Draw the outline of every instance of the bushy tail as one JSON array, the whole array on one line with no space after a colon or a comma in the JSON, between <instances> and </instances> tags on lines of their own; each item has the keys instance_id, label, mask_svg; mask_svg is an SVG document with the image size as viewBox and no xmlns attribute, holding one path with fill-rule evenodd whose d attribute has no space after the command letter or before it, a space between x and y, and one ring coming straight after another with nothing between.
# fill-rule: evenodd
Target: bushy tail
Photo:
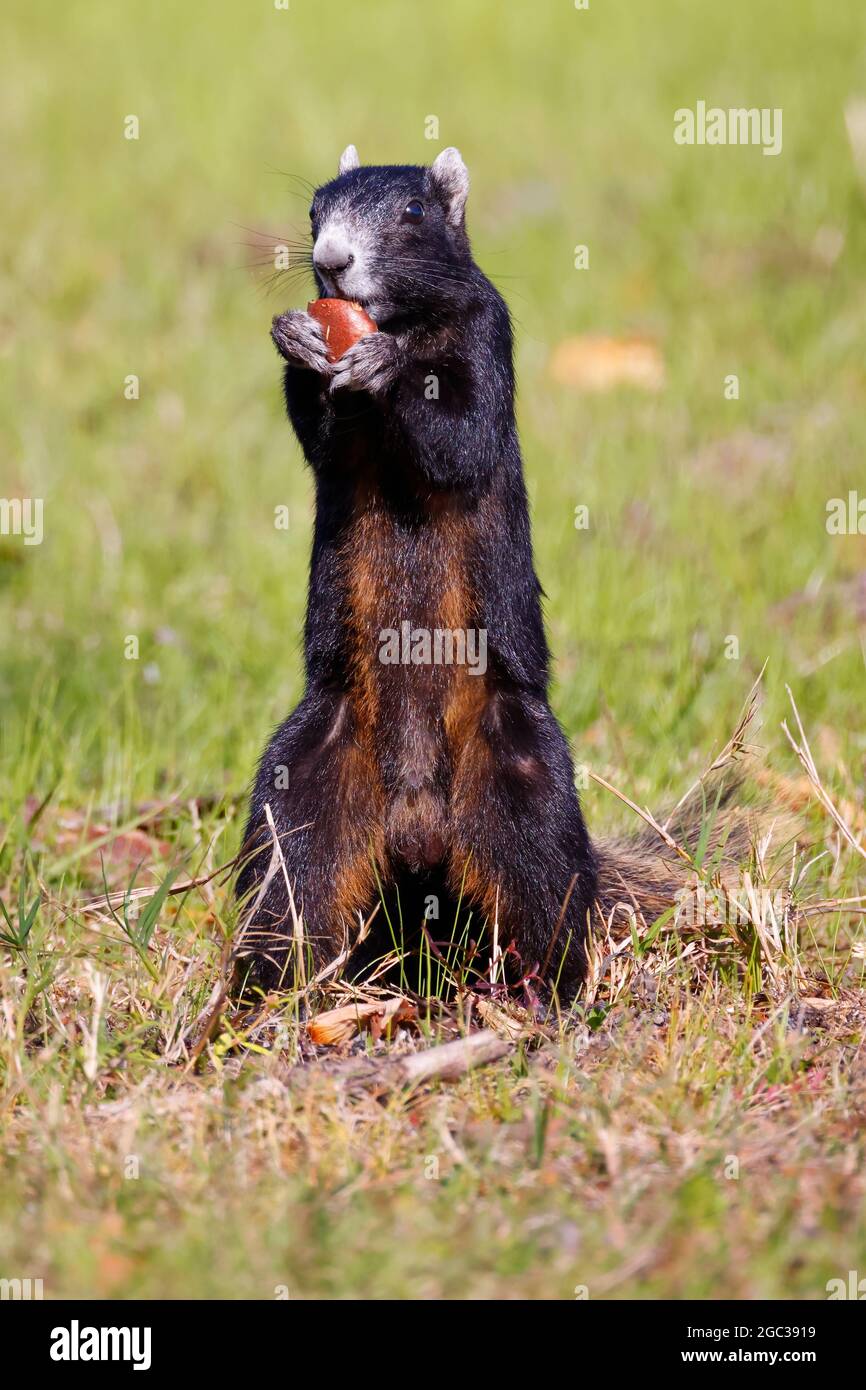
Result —
<instances>
[{"instance_id":1,"label":"bushy tail","mask_svg":"<svg viewBox=\"0 0 866 1390\"><path fill-rule=\"evenodd\" d=\"M718 885L725 893L736 894L742 890L743 874L754 870L759 839L771 828L775 845L790 835L790 822L786 816L784 825L766 809L748 803L743 769L729 767L721 777L703 781L673 812L654 819L633 836L595 842L598 863L597 908L606 924L620 923L636 914L649 926L668 909L675 908L702 882Z\"/></svg>"}]
</instances>

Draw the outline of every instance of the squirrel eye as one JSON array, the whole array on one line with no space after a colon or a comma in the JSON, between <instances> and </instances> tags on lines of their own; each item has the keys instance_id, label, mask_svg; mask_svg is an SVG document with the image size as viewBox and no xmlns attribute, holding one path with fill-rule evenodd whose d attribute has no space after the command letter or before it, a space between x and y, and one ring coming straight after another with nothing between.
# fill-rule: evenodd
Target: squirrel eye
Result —
<instances>
[{"instance_id":1,"label":"squirrel eye","mask_svg":"<svg viewBox=\"0 0 866 1390\"><path fill-rule=\"evenodd\" d=\"M408 222L416 225L421 223L424 219L425 211L423 204L419 200L413 199L406 205L403 215L403 219Z\"/></svg>"}]
</instances>

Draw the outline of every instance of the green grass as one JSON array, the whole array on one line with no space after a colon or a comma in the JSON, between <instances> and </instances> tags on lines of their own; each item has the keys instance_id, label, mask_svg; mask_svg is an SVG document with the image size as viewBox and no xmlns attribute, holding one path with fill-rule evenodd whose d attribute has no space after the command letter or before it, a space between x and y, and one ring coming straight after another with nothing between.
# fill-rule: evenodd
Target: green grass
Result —
<instances>
[{"instance_id":1,"label":"green grass","mask_svg":"<svg viewBox=\"0 0 866 1390\"><path fill-rule=\"evenodd\" d=\"M799 942L806 971L841 1000L832 1028L784 1031L785 1000L748 992L746 971L655 973L651 1000L639 967L600 1024L420 1098L345 1097L326 1076L299 1100L282 1088L273 1038L258 1052L231 1048L233 1022L188 1073L171 1049L207 998L234 921L224 885L171 900L148 943L74 909L103 884L94 843L140 822L145 803L172 803L105 863L110 886L126 886L145 848L165 872L208 872L236 851L246 784L266 735L298 697L312 490L284 416L268 320L287 304L249 273L251 229L280 236L306 228L307 201L290 175L321 182L351 139L367 161L429 161L444 144L459 145L473 176L468 218L478 259L505 292L515 316L521 432L555 667L555 705L577 754L644 805L680 795L726 738L765 660L764 742L772 771L793 791L800 769L779 729L791 685L826 786L863 832L865 537L827 535L826 501L866 487L866 215L843 113L864 87L866 13L852 0L694 6L686 1L498 6L490 0L348 6L335 0L120 7L103 0L67 7L13 0L3 8L3 274L0 280L0 496L44 497L44 543L0 535L1 893L13 923L45 892L24 951L0 945L0 1071L3 1075L0 1276L44 1277L47 1294L270 1297L284 1283L294 1295L572 1297L575 1284L598 1296L822 1296L827 1279L866 1269L861 1014L845 993L862 982L849 947L863 938L857 920L808 919ZM586 332L651 337L665 357L664 389L581 395L550 379L548 354L561 339ZM784 152L675 146L672 112L697 102L783 108ZM857 855L845 850L812 873L822 897L862 891ZM623 829L629 814L595 786L583 797L592 830ZM809 816L814 841L837 846L829 821ZM573 270L575 244L590 246L590 270ZM139 141L122 138L127 114L141 120ZM726 1155L740 1156L740 1179L723 1178ZM728 373L740 376L740 400L723 397ZM140 400L123 398L127 375L140 377ZM572 525L579 504L590 506L589 530ZM288 531L273 526L278 505L291 511ZM298 1030L290 1025L286 1054L300 1056ZM440 1157L439 1180L424 1177L428 1156ZM432 113L442 138L423 138Z\"/></svg>"}]
</instances>

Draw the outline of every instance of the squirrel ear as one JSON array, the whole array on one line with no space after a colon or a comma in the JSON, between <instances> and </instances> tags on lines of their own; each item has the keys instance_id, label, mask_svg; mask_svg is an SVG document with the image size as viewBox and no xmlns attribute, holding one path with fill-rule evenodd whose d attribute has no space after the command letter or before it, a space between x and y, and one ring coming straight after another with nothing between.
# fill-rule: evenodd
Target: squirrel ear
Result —
<instances>
[{"instance_id":1,"label":"squirrel ear","mask_svg":"<svg viewBox=\"0 0 866 1390\"><path fill-rule=\"evenodd\" d=\"M360 166L359 156L356 148L352 143L346 147L341 156L339 162L339 174L341 175L357 168Z\"/></svg>"},{"instance_id":2,"label":"squirrel ear","mask_svg":"<svg viewBox=\"0 0 866 1390\"><path fill-rule=\"evenodd\" d=\"M453 147L448 147L439 154L431 166L431 176L443 199L448 223L457 228L463 224L465 207L469 189L469 177L467 168L458 150Z\"/></svg>"}]
</instances>

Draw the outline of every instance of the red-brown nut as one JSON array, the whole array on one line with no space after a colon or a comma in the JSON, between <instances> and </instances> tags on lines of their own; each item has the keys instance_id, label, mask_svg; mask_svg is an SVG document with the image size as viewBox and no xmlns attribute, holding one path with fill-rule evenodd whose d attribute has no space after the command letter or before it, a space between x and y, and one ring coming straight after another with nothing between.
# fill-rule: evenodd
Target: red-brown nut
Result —
<instances>
[{"instance_id":1,"label":"red-brown nut","mask_svg":"<svg viewBox=\"0 0 866 1390\"><path fill-rule=\"evenodd\" d=\"M375 321L371 319L360 305L355 302L336 298L322 298L308 304L307 311L322 327L330 361L336 361L353 345L363 337L378 331Z\"/></svg>"}]
</instances>

